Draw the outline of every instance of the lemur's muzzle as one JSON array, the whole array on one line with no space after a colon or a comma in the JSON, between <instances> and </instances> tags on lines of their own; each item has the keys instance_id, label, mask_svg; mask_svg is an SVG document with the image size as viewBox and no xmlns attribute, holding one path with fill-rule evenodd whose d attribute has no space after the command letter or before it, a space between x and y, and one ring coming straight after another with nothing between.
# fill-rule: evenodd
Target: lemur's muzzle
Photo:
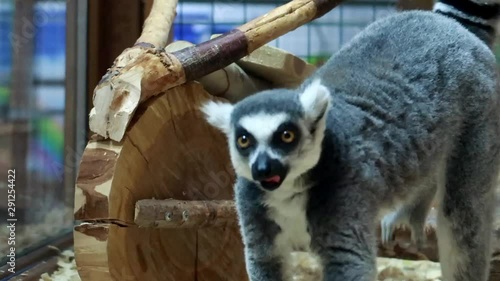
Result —
<instances>
[{"instance_id":1,"label":"lemur's muzzle","mask_svg":"<svg viewBox=\"0 0 500 281\"><path fill-rule=\"evenodd\" d=\"M257 157L256 161L252 164L252 176L255 181L259 181L262 187L267 190L273 190L278 188L281 184L286 176L288 169L285 165L282 164L279 160L271 158L267 153L260 153Z\"/></svg>"}]
</instances>

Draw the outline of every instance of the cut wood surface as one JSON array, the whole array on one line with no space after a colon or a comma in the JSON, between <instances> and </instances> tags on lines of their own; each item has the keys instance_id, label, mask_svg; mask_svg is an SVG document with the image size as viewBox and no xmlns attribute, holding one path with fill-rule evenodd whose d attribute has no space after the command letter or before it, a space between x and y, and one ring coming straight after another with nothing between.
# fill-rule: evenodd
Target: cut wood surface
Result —
<instances>
[{"instance_id":1,"label":"cut wood surface","mask_svg":"<svg viewBox=\"0 0 500 281\"><path fill-rule=\"evenodd\" d=\"M208 94L198 82L191 82L167 91L149 100L139 108L124 139L120 142L99 138L90 141L83 155L76 184L75 207L75 217L80 223L75 229L75 251L78 268L83 280L94 281L118 280L179 281L246 280L242 245L238 227L233 225L199 229L161 229L139 227L134 224L135 204L141 199L212 200L229 200L233 198L232 184L234 179L227 149L224 135L208 124L199 109L202 103L211 100L223 100Z\"/></svg>"},{"instance_id":2,"label":"cut wood surface","mask_svg":"<svg viewBox=\"0 0 500 281\"><path fill-rule=\"evenodd\" d=\"M126 58L122 61L128 63L120 68L113 67L95 89L93 103L94 107L91 111L89 119L89 126L92 131L104 137L117 141L121 141L129 123L139 104L153 96L166 90L201 77L227 66L276 38L299 27L304 24L323 15L342 2L339 0L293 0L237 28L209 41L171 53L156 49L149 48L141 49L139 53L133 52L132 59Z\"/></svg>"},{"instance_id":3,"label":"cut wood surface","mask_svg":"<svg viewBox=\"0 0 500 281\"><path fill-rule=\"evenodd\" d=\"M237 102L250 95L263 90L271 88L271 83L259 78L249 75L239 66L235 62L223 68L215 71L202 77L195 79L203 85L206 91L215 96L222 97L233 103ZM165 49L168 52L173 52L184 49L184 48L194 46L194 44L187 41L179 40L168 45Z\"/></svg>"}]
</instances>

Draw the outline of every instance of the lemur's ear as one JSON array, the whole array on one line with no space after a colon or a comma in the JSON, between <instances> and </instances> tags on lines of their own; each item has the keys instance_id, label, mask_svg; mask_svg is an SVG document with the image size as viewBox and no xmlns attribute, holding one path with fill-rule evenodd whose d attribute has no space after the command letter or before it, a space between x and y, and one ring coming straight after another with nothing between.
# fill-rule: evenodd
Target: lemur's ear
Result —
<instances>
[{"instance_id":1,"label":"lemur's ear","mask_svg":"<svg viewBox=\"0 0 500 281\"><path fill-rule=\"evenodd\" d=\"M330 91L322 84L320 79L314 79L304 90L300 95L300 101L302 105L307 119L310 123L315 123L324 117L326 112L329 107L331 100Z\"/></svg>"},{"instance_id":2,"label":"lemur's ear","mask_svg":"<svg viewBox=\"0 0 500 281\"><path fill-rule=\"evenodd\" d=\"M234 106L232 104L219 102L210 101L201 106L201 111L205 114L205 118L208 123L225 133L228 134L230 130L230 119L232 111Z\"/></svg>"}]
</instances>

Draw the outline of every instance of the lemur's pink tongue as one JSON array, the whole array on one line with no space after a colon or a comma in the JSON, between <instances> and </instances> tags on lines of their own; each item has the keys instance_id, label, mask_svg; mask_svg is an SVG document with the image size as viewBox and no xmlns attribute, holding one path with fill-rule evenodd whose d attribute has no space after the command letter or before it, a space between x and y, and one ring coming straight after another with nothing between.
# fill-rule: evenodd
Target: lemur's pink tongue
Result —
<instances>
[{"instance_id":1,"label":"lemur's pink tongue","mask_svg":"<svg viewBox=\"0 0 500 281\"><path fill-rule=\"evenodd\" d=\"M266 182L268 182L279 183L281 179L279 175L276 175L272 177L264 180Z\"/></svg>"}]
</instances>

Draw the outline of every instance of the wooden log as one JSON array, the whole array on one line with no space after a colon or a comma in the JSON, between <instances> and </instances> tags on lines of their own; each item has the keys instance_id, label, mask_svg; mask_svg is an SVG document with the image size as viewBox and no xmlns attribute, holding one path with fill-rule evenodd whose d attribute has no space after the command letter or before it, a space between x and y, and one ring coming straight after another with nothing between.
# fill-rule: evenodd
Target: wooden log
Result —
<instances>
[{"instance_id":1,"label":"wooden log","mask_svg":"<svg viewBox=\"0 0 500 281\"><path fill-rule=\"evenodd\" d=\"M141 200L136 203L134 223L141 227L176 228L190 228L213 227L221 227L237 223L237 219L235 207L233 202L229 200L193 201L171 200Z\"/></svg>"},{"instance_id":2,"label":"wooden log","mask_svg":"<svg viewBox=\"0 0 500 281\"><path fill-rule=\"evenodd\" d=\"M171 281L247 280L241 239L238 226L211 227L197 229L165 229L140 227L134 224L135 205L141 199L212 200L231 200L234 195L232 185L234 178L227 148L224 135L211 127L204 119L200 106L210 100L228 101L213 96L206 92L200 83L191 82L171 89L147 101L138 109L123 140L119 142L97 137L90 141L83 154L77 179L75 195L75 218L80 222L74 230L76 263L83 281L131 280Z\"/></svg>"},{"instance_id":3,"label":"wooden log","mask_svg":"<svg viewBox=\"0 0 500 281\"><path fill-rule=\"evenodd\" d=\"M195 80L200 82L209 93L215 96L222 97L233 103L234 103L248 96L260 91L271 88L271 83L259 78L254 77L248 74L239 66L235 62L229 65L197 79ZM194 46L194 44L189 42L180 40L168 45L165 49L168 52L174 52L189 47Z\"/></svg>"},{"instance_id":4,"label":"wooden log","mask_svg":"<svg viewBox=\"0 0 500 281\"><path fill-rule=\"evenodd\" d=\"M128 125L138 105L158 93L182 84L188 81L192 81L225 67L278 37L285 34L310 21L320 17L342 2L340 0L295 0L287 3L221 36L195 46L190 47L171 53L155 50L150 48L139 54L134 53L134 61L127 60L128 63L121 68L104 78L95 89L93 102L94 106L90 113L89 124L91 130L104 137L117 141L122 140Z\"/></svg>"}]
</instances>

